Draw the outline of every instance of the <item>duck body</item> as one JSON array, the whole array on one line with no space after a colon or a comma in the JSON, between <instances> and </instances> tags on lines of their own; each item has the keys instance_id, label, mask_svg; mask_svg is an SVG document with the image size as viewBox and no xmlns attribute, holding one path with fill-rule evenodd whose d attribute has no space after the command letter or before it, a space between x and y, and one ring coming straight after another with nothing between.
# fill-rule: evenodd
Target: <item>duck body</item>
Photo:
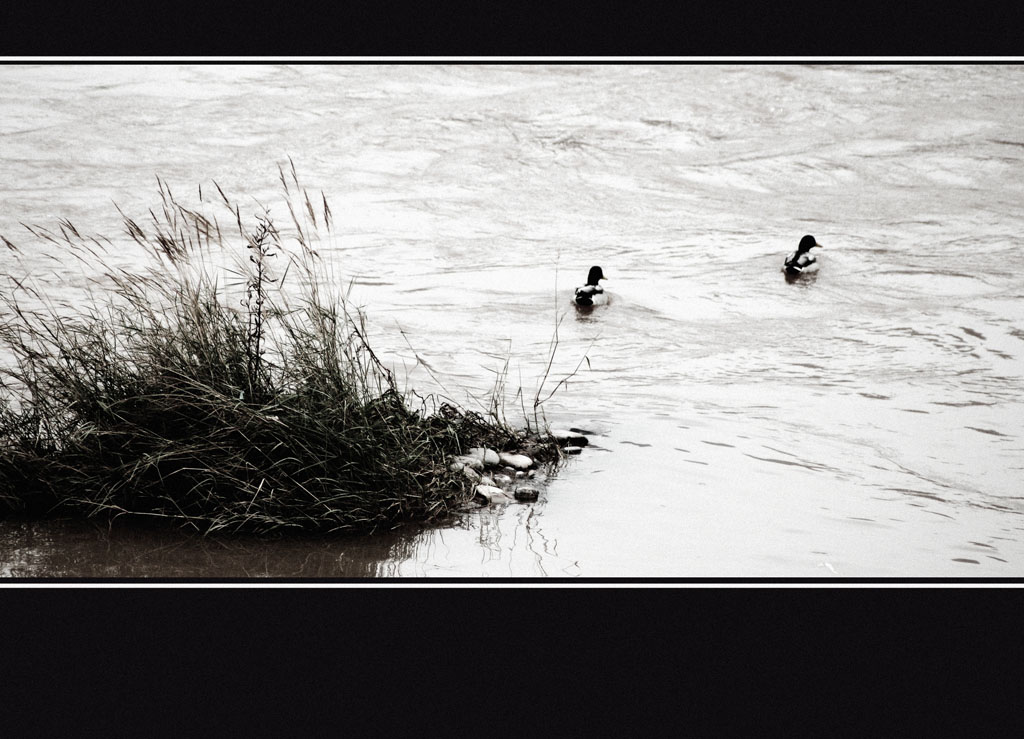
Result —
<instances>
[{"instance_id":1,"label":"duck body","mask_svg":"<svg viewBox=\"0 0 1024 739\"><path fill-rule=\"evenodd\" d=\"M787 258L782 270L789 276L798 276L805 273L816 271L819 266L816 257L805 254L801 254L794 252Z\"/></svg>"},{"instance_id":2,"label":"duck body","mask_svg":"<svg viewBox=\"0 0 1024 739\"><path fill-rule=\"evenodd\" d=\"M600 266L594 266L589 271L586 284L575 289L574 298L574 302L577 307L586 308L592 307L598 305L603 305L607 303L608 297L603 288L599 285L599 281L605 278Z\"/></svg>"},{"instance_id":3,"label":"duck body","mask_svg":"<svg viewBox=\"0 0 1024 739\"><path fill-rule=\"evenodd\" d=\"M574 302L578 307L589 307L606 304L609 298L601 286L594 286L586 285L575 289Z\"/></svg>"},{"instance_id":4,"label":"duck body","mask_svg":"<svg viewBox=\"0 0 1024 739\"><path fill-rule=\"evenodd\" d=\"M818 270L819 265L815 256L809 253L811 248L821 248L812 235L806 235L801 240L796 251L790 254L786 259L782 268L787 277L794 277Z\"/></svg>"}]
</instances>

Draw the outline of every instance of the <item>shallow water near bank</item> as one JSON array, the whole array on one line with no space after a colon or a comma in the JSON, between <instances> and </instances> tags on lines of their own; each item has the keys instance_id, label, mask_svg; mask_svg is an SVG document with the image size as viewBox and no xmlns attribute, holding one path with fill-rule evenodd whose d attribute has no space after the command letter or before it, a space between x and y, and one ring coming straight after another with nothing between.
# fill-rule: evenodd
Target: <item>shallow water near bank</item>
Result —
<instances>
[{"instance_id":1,"label":"shallow water near bank","mask_svg":"<svg viewBox=\"0 0 1024 739\"><path fill-rule=\"evenodd\" d=\"M529 407L545 370L558 318L558 351L542 396L580 367L542 408L551 424L591 430L591 445L557 472L537 500L465 513L442 525L346 539L225 540L88 522L0 521L0 573L8 577L1020 577L1024 572L1024 445L1024 257L1022 250L1024 70L993 65L525 65L0 66L0 136L5 166L0 232L25 253L2 252L1 272L55 286L87 284L81 264L33 252L22 223L49 225L65 217L80 229L124 239L114 201L129 215L154 205L157 174L184 200L214 188L276 206L278 164L291 158L310 193L324 192L337 219L336 237L320 246L369 313L372 345L418 393L444 393L469 406L488 393L508 359L506 410L514 419L521 384ZM568 298L591 264L603 265L612 302L585 314L572 310ZM821 241L819 273L787 284L778 268L805 232ZM128 248L118 257L130 268L136 259Z\"/></svg>"}]
</instances>

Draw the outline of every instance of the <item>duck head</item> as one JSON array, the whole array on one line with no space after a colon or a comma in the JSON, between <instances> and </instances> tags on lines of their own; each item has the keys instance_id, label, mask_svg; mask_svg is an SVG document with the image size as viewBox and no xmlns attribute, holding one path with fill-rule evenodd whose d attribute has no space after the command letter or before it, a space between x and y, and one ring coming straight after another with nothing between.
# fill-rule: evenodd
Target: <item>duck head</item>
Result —
<instances>
[{"instance_id":1,"label":"duck head","mask_svg":"<svg viewBox=\"0 0 1024 739\"><path fill-rule=\"evenodd\" d=\"M807 253L811 248L816 247L823 248L815 239L812 235L805 235L799 243L797 253Z\"/></svg>"},{"instance_id":2,"label":"duck head","mask_svg":"<svg viewBox=\"0 0 1024 739\"><path fill-rule=\"evenodd\" d=\"M599 280L606 279L600 266L594 266L590 268L587 279L586 285L593 285L597 287Z\"/></svg>"}]
</instances>

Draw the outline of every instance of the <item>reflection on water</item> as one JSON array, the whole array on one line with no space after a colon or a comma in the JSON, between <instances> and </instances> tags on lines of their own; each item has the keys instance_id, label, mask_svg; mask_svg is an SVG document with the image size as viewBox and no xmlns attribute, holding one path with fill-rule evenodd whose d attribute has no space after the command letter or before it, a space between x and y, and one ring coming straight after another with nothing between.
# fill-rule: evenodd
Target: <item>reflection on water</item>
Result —
<instances>
[{"instance_id":1,"label":"reflection on water","mask_svg":"<svg viewBox=\"0 0 1024 739\"><path fill-rule=\"evenodd\" d=\"M4 521L0 529L0 576L18 578L319 578L357 578L394 576L401 562L415 558L418 531L414 528L374 536L327 539L307 537L264 539L225 536L203 537L178 530L118 522L110 526L104 522L58 519L39 521L15 519Z\"/></svg>"},{"instance_id":2,"label":"reflection on water","mask_svg":"<svg viewBox=\"0 0 1024 739\"><path fill-rule=\"evenodd\" d=\"M42 520L12 517L0 522L0 578L184 578L188 579L277 578L295 579L314 578L343 579L349 578L446 577L446 561L464 556L452 550L470 542L479 555L482 573L493 569L493 576L565 576L565 572L550 572L551 561L557 556L557 545L545 537L539 526L538 506L512 504L460 514L438 526L407 525L392 531L363 536L304 536L269 538L230 536L205 537L176 528L120 520L113 522L57 518Z\"/></svg>"}]
</instances>

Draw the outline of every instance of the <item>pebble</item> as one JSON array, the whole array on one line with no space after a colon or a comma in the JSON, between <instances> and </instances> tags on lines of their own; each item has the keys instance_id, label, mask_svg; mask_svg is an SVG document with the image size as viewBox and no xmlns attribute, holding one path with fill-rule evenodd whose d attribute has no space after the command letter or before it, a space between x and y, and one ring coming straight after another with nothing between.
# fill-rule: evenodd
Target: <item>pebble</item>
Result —
<instances>
[{"instance_id":1,"label":"pebble","mask_svg":"<svg viewBox=\"0 0 1024 739\"><path fill-rule=\"evenodd\" d=\"M484 466L496 466L501 461L498 453L490 449L476 447L470 449L469 453L471 456L480 460Z\"/></svg>"},{"instance_id":2,"label":"pebble","mask_svg":"<svg viewBox=\"0 0 1024 739\"><path fill-rule=\"evenodd\" d=\"M462 469L464 476L472 482L481 482L481 475L475 470L468 466L464 466Z\"/></svg>"},{"instance_id":3,"label":"pebble","mask_svg":"<svg viewBox=\"0 0 1024 739\"><path fill-rule=\"evenodd\" d=\"M484 475L479 478L479 484L490 487L497 487L497 483L495 481L491 476Z\"/></svg>"},{"instance_id":4,"label":"pebble","mask_svg":"<svg viewBox=\"0 0 1024 739\"><path fill-rule=\"evenodd\" d=\"M523 501L532 501L537 500L540 491L535 488L523 486L516 489L514 495L516 500Z\"/></svg>"},{"instance_id":5,"label":"pebble","mask_svg":"<svg viewBox=\"0 0 1024 739\"><path fill-rule=\"evenodd\" d=\"M503 474L496 474L492 476L493 484L496 484L500 486L504 486L508 485L512 483L512 478L507 475Z\"/></svg>"},{"instance_id":6,"label":"pebble","mask_svg":"<svg viewBox=\"0 0 1024 739\"><path fill-rule=\"evenodd\" d=\"M533 460L529 457L525 455L502 452L499 457L501 463L518 470L525 470L530 468L533 464Z\"/></svg>"},{"instance_id":7,"label":"pebble","mask_svg":"<svg viewBox=\"0 0 1024 739\"><path fill-rule=\"evenodd\" d=\"M571 445L565 447L564 450L566 454L573 455L579 454L583 451L581 446L575 446Z\"/></svg>"},{"instance_id":8,"label":"pebble","mask_svg":"<svg viewBox=\"0 0 1024 739\"><path fill-rule=\"evenodd\" d=\"M497 504L510 502L512 498L499 488L485 485L477 485L475 489L476 495L485 499L488 504Z\"/></svg>"},{"instance_id":9,"label":"pebble","mask_svg":"<svg viewBox=\"0 0 1024 739\"><path fill-rule=\"evenodd\" d=\"M561 447L566 445L581 446L586 446L589 442L587 437L568 430L558 429L551 429L549 433Z\"/></svg>"},{"instance_id":10,"label":"pebble","mask_svg":"<svg viewBox=\"0 0 1024 739\"><path fill-rule=\"evenodd\" d=\"M469 467L477 471L482 471L484 464L482 459L476 457L464 455L456 458L452 464L461 464L465 467Z\"/></svg>"}]
</instances>

